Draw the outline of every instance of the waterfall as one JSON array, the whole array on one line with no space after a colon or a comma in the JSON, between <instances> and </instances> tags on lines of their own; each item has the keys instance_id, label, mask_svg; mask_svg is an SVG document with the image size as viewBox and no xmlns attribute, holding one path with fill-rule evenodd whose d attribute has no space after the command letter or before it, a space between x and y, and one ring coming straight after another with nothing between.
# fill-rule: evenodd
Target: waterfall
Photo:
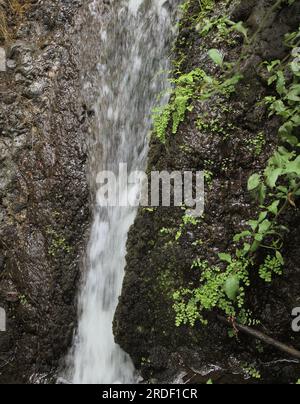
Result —
<instances>
[{"instance_id":1,"label":"waterfall","mask_svg":"<svg viewBox=\"0 0 300 404\"><path fill-rule=\"evenodd\" d=\"M79 317L78 326L71 354L71 363L69 367L69 378L74 384L134 383L136 381L134 367L128 355L115 343L112 328L113 318L121 291L125 265L127 235L136 215L136 207L108 207L98 206L96 195L98 187L96 180L99 171L110 170L118 177L119 163L127 163L129 172L145 169L148 149L148 135L151 128L151 111L157 104L157 96L167 90L170 46L176 34L176 13L180 0L115 0L111 1L93 0L89 5L85 15L86 33L81 40L82 50L82 65L87 71L82 73L83 91L88 104L93 105L94 123L89 135L89 178L93 207L93 222L87 251L86 266L79 296ZM127 192L132 196L140 191L132 185ZM119 184L118 192L122 195L123 190ZM161 97L162 103L166 95Z\"/></svg>"}]
</instances>

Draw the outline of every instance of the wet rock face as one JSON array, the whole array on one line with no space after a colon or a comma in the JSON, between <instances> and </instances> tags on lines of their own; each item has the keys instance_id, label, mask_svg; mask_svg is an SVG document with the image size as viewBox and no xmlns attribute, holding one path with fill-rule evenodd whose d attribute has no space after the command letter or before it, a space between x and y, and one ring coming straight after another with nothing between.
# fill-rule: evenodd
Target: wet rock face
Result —
<instances>
[{"instance_id":1,"label":"wet rock face","mask_svg":"<svg viewBox=\"0 0 300 404\"><path fill-rule=\"evenodd\" d=\"M186 73L199 66L209 74L216 74L216 68L207 56L208 49L215 48L222 49L228 62L237 62L243 50L247 56L240 66L245 80L237 87L237 95L229 98L216 96L207 103L199 104L190 112L176 135L170 135L165 147L154 139L150 146L148 170L170 171L195 170L209 170L212 174L211 186L206 191L206 208L204 217L197 227L188 228L177 243L174 236L182 221L182 209L160 208L153 211L141 210L129 235L126 274L114 326L117 341L131 356L144 377L151 380L174 380L175 375L182 372L195 381L204 382L210 377L221 383L243 381L242 363L258 363L265 382L294 382L298 379L299 367L279 353L266 347L264 353L257 353L256 341L240 336L240 342L228 338L227 330L209 314L209 327L181 327L176 329L172 295L179 287L190 287L199 283L199 275L191 266L194 259L199 258L213 265L218 263L217 253L231 250L233 236L241 231L247 220L257 216L257 207L247 191L247 180L252 173L264 168L277 143L278 119L269 117L267 109L259 101L271 92L263 75L262 62L285 57L288 51L282 44L285 34L297 30L300 22L300 2L268 14L269 7L276 1L251 0L232 2L228 9L221 1L215 9L215 16L229 15L236 21L243 21L253 34L263 18L264 24L256 39L248 49L244 47L242 37L237 37L234 43L216 39L216 31L212 31L206 38L201 38L188 21L183 21L176 47L177 56L186 56L182 71ZM299 214L292 211L292 217L285 217L284 222L290 224L291 232L286 241L285 254L287 263L284 276L279 278L270 286L254 278L247 305L254 311L254 317L261 319L265 331L271 336L300 348L298 336L291 331L292 309L299 304ZM249 146L260 132L264 132L265 140L261 153L254 153ZM190 12L199 13L199 2L194 1ZM167 234L160 232L163 228L168 230ZM198 370L196 377L191 369Z\"/></svg>"},{"instance_id":2,"label":"wet rock face","mask_svg":"<svg viewBox=\"0 0 300 404\"><path fill-rule=\"evenodd\" d=\"M74 15L79 9L80 1L57 0L50 3L46 1L33 2L20 21L14 20L15 16L10 16L11 27L18 26L11 38L0 44L6 50L6 72L0 72L0 304L7 312L7 332L0 335L0 382L28 382L32 375L32 381L41 374L48 374L57 366L59 359L63 357L70 343L76 319L75 294L89 214L88 207L88 193L85 170L86 156L84 144L85 129L82 117L82 109L78 88L78 58L75 39Z\"/></svg>"}]
</instances>

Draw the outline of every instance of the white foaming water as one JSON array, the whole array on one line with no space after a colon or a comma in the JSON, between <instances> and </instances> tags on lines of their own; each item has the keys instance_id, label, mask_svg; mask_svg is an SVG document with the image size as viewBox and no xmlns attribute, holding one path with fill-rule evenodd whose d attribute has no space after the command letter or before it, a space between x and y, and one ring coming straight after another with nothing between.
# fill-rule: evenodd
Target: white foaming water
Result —
<instances>
[{"instance_id":1,"label":"white foaming water","mask_svg":"<svg viewBox=\"0 0 300 404\"><path fill-rule=\"evenodd\" d=\"M170 51L171 42L175 35L175 15L180 0L116 0L104 7L102 0L95 0L90 4L87 18L88 30L86 36L86 44L83 38L84 58L92 61L90 71L83 73L83 90L88 103L92 103L95 114L95 123L90 134L89 149L89 178L94 205L93 212L93 223L88 247L86 269L79 297L79 322L73 348L70 354L71 360L67 376L74 384L136 383L134 365L128 355L115 343L112 329L114 315L121 291L125 265L126 245L128 231L136 216L136 209L131 207L105 208L97 205L95 196L98 188L96 181L97 173L103 170L111 170L117 175L120 163L127 163L129 172L145 169L148 146L147 135L151 128L151 111L157 103L157 96L167 88L167 71L169 67L168 55ZM128 191L133 196L140 192L135 186ZM121 196L124 190L117 189Z\"/></svg>"}]
</instances>

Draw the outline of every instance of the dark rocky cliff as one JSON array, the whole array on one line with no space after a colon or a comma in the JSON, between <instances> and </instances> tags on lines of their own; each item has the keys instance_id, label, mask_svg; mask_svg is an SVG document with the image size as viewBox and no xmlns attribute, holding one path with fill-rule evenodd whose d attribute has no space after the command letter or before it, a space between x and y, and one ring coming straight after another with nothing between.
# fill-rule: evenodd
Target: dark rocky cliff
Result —
<instances>
[{"instance_id":1,"label":"dark rocky cliff","mask_svg":"<svg viewBox=\"0 0 300 404\"><path fill-rule=\"evenodd\" d=\"M247 190L247 180L252 173L264 168L278 141L279 118L269 116L267 108L260 102L265 96L273 94L265 78L262 62L286 58L289 51L284 45L284 35L297 30L300 22L300 2L296 1L291 7L286 3L274 9L275 0L256 0L237 2L217 1L208 17L212 22L223 16L237 22L242 21L250 34L257 33L250 45L246 45L241 34L225 39L220 32L222 26L213 28L208 35L202 37L191 22L201 11L199 4L205 3L192 0L180 26L180 33L175 48L175 58L185 74L198 67L211 75L216 74L217 68L207 55L211 48L222 49L226 61L234 63L243 55L240 70L244 77L237 87L235 95L214 97L205 102L196 102L175 136L168 129L166 145L153 138L150 149L148 169L162 171L209 170L210 185L206 190L206 205L204 217L197 226L189 226L175 242L175 236L182 220L182 210L170 208L141 209L129 235L126 274L121 298L115 319L115 338L125 350L130 353L136 365L146 378L154 380L169 380L183 370L187 380L205 382L209 377L219 382L243 381L249 372L245 371L245 363L256 366L261 372L263 382L295 382L299 375L299 367L288 357L267 346L257 350L257 341L240 335L238 340L228 338L228 328L217 322L212 314L206 314L210 324L206 327L200 325L175 327L175 313L173 309L173 294L176 289L196 284L199 277L196 270L191 268L192 261L199 258L215 265L218 261L217 252L231 251L233 236L242 230L245 222L255 216L257 205ZM291 331L292 309L299 304L299 228L300 222L299 209L293 209L284 219L284 224L289 226L290 232L284 243L284 253L286 260L284 275L276 278L274 283L267 285L254 274L251 289L248 293L247 306L261 322L262 329L271 336L300 348L299 335ZM264 133L265 137L260 150L255 152L249 145L255 145L258 133Z\"/></svg>"},{"instance_id":2,"label":"dark rocky cliff","mask_svg":"<svg viewBox=\"0 0 300 404\"><path fill-rule=\"evenodd\" d=\"M209 185L206 189L206 211L200 223L185 228L179 238L175 237L182 222L182 209L141 209L129 235L126 275L114 326L116 340L132 357L145 379L154 382L181 380L206 383L209 378L219 383L242 382L249 378L249 366L260 370L263 382L281 382L294 383L300 376L299 364L270 347L258 345L254 339L239 335L239 340L228 337L228 328L216 320L214 314L207 312L208 326L201 325L176 327L173 294L179 287L197 285L199 274L190 266L195 259L207 260L211 265L218 264L217 252L233 251L232 239L257 212L257 205L247 190L247 179L254 172L263 169L278 143L279 118L271 116L262 101L265 96L274 94L275 89L268 86L262 62L286 58L288 51L283 42L284 35L298 29L300 21L300 1L282 3L279 8L271 9L276 0L217 1L208 16L210 21L228 17L231 21L243 22L251 35L258 33L249 46L245 43L242 34L236 32L230 37L222 35L223 26L214 26L204 38L191 22L201 11L199 6L213 1L190 0L181 22L179 35L174 50L174 60L184 74L198 67L213 75L218 75L219 70L208 56L208 51L213 48L221 49L227 62L240 62L240 70L244 77L230 97L217 95L204 103L196 103L174 137L169 127L165 145L153 137L150 148L148 170L206 170L209 175ZM76 320L76 295L87 226L89 220L85 141L87 112L79 93L79 54L75 18L82 0L16 1L14 9L0 0L0 47L5 49L7 57L6 72L0 72L0 307L5 308L8 317L7 332L0 334L0 383L24 383L49 381L70 346ZM291 331L291 310L299 304L299 228L300 224L299 205L282 217L282 223L289 228L283 247L285 262L284 274L268 285L254 273L246 304L267 334L300 349L299 335ZM105 0L106 7L110 7L110 2Z\"/></svg>"},{"instance_id":3,"label":"dark rocky cliff","mask_svg":"<svg viewBox=\"0 0 300 404\"><path fill-rule=\"evenodd\" d=\"M85 169L86 155L84 147L84 116L78 92L78 59L73 18L80 5L78 1L26 1L12 2L15 8L1 2L1 30L0 45L6 50L7 62L7 72L0 72L0 307L5 307L8 317L7 332L0 335L0 382L29 382L51 372L65 354L71 340L76 319L75 296L86 226L89 217L88 204L89 197Z\"/></svg>"}]
</instances>

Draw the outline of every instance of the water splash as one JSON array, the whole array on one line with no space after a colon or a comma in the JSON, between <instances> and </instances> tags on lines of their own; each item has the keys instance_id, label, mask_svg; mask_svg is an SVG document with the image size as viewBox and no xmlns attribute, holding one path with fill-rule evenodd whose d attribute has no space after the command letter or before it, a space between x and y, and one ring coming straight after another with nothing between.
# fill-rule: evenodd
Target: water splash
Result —
<instances>
[{"instance_id":1,"label":"water splash","mask_svg":"<svg viewBox=\"0 0 300 404\"><path fill-rule=\"evenodd\" d=\"M151 112L157 101L157 95L167 88L167 72L169 68L168 56L172 39L175 35L175 15L180 0L142 0L112 1L110 5L105 6L102 1L93 0L89 5L86 21L89 27L86 31L86 38L82 38L83 50L83 66L86 71L82 74L84 93L88 105L92 104L95 115L95 124L90 133L89 148L89 178L94 205L93 212L93 222L87 254L86 274L83 281L79 299L79 324L71 354L70 377L75 384L133 383L136 379L133 364L129 357L114 341L112 327L113 319L121 289L124 275L127 235L136 215L136 209L131 207L105 208L97 205L95 196L97 191L96 177L99 171L109 170L118 175L119 163L127 163L129 172L145 169L148 147L148 134L151 128ZM139 191L133 186L127 191L133 195ZM123 189L117 189L121 195Z\"/></svg>"}]
</instances>

